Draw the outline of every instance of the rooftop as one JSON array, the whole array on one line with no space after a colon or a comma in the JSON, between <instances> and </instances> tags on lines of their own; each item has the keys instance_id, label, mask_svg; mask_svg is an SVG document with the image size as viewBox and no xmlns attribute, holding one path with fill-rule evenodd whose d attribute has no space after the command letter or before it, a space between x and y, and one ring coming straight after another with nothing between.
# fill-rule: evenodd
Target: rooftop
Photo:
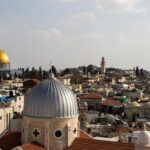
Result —
<instances>
[{"instance_id":1,"label":"rooftop","mask_svg":"<svg viewBox=\"0 0 150 150\"><path fill-rule=\"evenodd\" d=\"M4 150L9 150L21 144L21 133L19 132L8 132L1 138L0 139L0 148Z\"/></svg>"},{"instance_id":2,"label":"rooftop","mask_svg":"<svg viewBox=\"0 0 150 150\"><path fill-rule=\"evenodd\" d=\"M38 144L34 143L29 143L21 146L22 150L45 150L47 149L43 147Z\"/></svg>"},{"instance_id":3,"label":"rooftop","mask_svg":"<svg viewBox=\"0 0 150 150\"><path fill-rule=\"evenodd\" d=\"M116 100L105 100L103 101L102 101L101 105L110 106L114 106L118 107L122 105L120 101Z\"/></svg>"},{"instance_id":4,"label":"rooftop","mask_svg":"<svg viewBox=\"0 0 150 150\"><path fill-rule=\"evenodd\" d=\"M126 143L114 142L103 141L91 139L77 138L76 138L70 147L64 150L82 150L80 149L85 150L135 150L135 148L133 144Z\"/></svg>"},{"instance_id":5,"label":"rooftop","mask_svg":"<svg viewBox=\"0 0 150 150\"><path fill-rule=\"evenodd\" d=\"M71 146L65 149L66 150L100 150L133 150L135 149L133 144L127 143L114 142L106 141L97 140L93 139L89 136L85 134L85 133L81 131L81 136L80 138L76 138L73 142ZM5 150L9 150L15 147L20 145L21 133L17 132L8 132L4 137L0 139L0 148L4 149ZM36 143L30 143L23 145L19 148L22 148L24 150L47 150L44 147Z\"/></svg>"},{"instance_id":6,"label":"rooftop","mask_svg":"<svg viewBox=\"0 0 150 150\"><path fill-rule=\"evenodd\" d=\"M80 100L81 99L101 99L101 95L100 94L92 93L85 93L87 94L79 95Z\"/></svg>"}]
</instances>

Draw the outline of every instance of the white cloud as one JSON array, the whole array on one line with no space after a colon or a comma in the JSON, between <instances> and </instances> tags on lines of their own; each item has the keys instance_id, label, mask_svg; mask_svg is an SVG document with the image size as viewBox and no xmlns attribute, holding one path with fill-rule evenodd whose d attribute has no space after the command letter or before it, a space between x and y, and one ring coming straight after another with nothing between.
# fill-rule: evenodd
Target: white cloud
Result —
<instances>
[{"instance_id":1,"label":"white cloud","mask_svg":"<svg viewBox=\"0 0 150 150\"><path fill-rule=\"evenodd\" d=\"M72 18L81 23L95 23L97 21L94 13L90 12L81 12L76 14L75 14L71 17L74 17Z\"/></svg>"},{"instance_id":2,"label":"white cloud","mask_svg":"<svg viewBox=\"0 0 150 150\"><path fill-rule=\"evenodd\" d=\"M52 27L51 30L51 34L59 37L63 34L59 31L60 30L54 27Z\"/></svg>"},{"instance_id":3,"label":"white cloud","mask_svg":"<svg viewBox=\"0 0 150 150\"><path fill-rule=\"evenodd\" d=\"M0 33L2 34L6 34L4 35L8 34L8 31L2 28L0 28Z\"/></svg>"},{"instance_id":4,"label":"white cloud","mask_svg":"<svg viewBox=\"0 0 150 150\"><path fill-rule=\"evenodd\" d=\"M146 8L139 6L138 7L139 1L140 0L100 0L98 5L98 9L102 11L109 11L107 12L111 11L110 12L114 11L119 12L117 11L122 12L129 12L129 11L133 12L142 13L146 11Z\"/></svg>"},{"instance_id":5,"label":"white cloud","mask_svg":"<svg viewBox=\"0 0 150 150\"><path fill-rule=\"evenodd\" d=\"M81 38L84 39L88 39L90 41L96 41L97 42L102 40L103 41L114 41L119 42L117 41L122 42L126 42L127 40L125 36L121 33L107 33L103 34L105 33L96 32L92 32L90 33L81 34L75 37L79 38L77 39Z\"/></svg>"},{"instance_id":6,"label":"white cloud","mask_svg":"<svg viewBox=\"0 0 150 150\"><path fill-rule=\"evenodd\" d=\"M75 31L75 33L78 32L80 33L80 31L86 30L87 27L92 27L93 29L93 27L97 22L98 24L98 21L94 13L92 12L78 12L80 13L76 13L69 16L68 18L60 20L60 21L56 26L63 31L66 32L74 33Z\"/></svg>"},{"instance_id":7,"label":"white cloud","mask_svg":"<svg viewBox=\"0 0 150 150\"><path fill-rule=\"evenodd\" d=\"M75 2L79 0L60 0L58 1L65 2L69 2L67 3L71 2Z\"/></svg>"},{"instance_id":8,"label":"white cloud","mask_svg":"<svg viewBox=\"0 0 150 150\"><path fill-rule=\"evenodd\" d=\"M33 38L34 37L43 37L48 38L61 37L62 35L63 34L59 31L60 30L54 27L53 27L49 30L38 30L32 31Z\"/></svg>"}]
</instances>

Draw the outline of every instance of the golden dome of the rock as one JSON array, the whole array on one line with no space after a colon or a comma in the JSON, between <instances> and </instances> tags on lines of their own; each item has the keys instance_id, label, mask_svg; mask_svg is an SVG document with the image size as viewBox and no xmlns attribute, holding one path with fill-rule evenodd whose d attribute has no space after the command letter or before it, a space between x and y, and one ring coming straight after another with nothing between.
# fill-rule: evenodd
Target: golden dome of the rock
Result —
<instances>
[{"instance_id":1,"label":"golden dome of the rock","mask_svg":"<svg viewBox=\"0 0 150 150\"><path fill-rule=\"evenodd\" d=\"M0 64L10 64L10 62L8 54L2 50L0 50Z\"/></svg>"}]
</instances>

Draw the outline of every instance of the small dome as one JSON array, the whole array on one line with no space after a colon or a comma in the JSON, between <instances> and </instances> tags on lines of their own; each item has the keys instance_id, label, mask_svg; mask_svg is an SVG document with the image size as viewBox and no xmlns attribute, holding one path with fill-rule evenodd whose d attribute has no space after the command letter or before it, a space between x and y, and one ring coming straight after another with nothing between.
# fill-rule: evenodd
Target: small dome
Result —
<instances>
[{"instance_id":1,"label":"small dome","mask_svg":"<svg viewBox=\"0 0 150 150\"><path fill-rule=\"evenodd\" d=\"M145 130L144 130L140 132L138 137L137 142L139 145L146 145L144 146L149 145L150 145L150 135L149 131Z\"/></svg>"},{"instance_id":2,"label":"small dome","mask_svg":"<svg viewBox=\"0 0 150 150\"><path fill-rule=\"evenodd\" d=\"M46 118L50 119L59 118L68 118L73 117L78 115L78 108L76 99L72 91L66 86L61 82L56 79L52 78L43 81L31 89L28 93L25 99L24 110L23 115L24 113L24 116L39 118Z\"/></svg>"},{"instance_id":3,"label":"small dome","mask_svg":"<svg viewBox=\"0 0 150 150\"><path fill-rule=\"evenodd\" d=\"M109 123L115 122L117 118L111 114L106 114L105 116L107 119Z\"/></svg>"},{"instance_id":4,"label":"small dome","mask_svg":"<svg viewBox=\"0 0 150 150\"><path fill-rule=\"evenodd\" d=\"M0 51L0 64L9 64L10 62L9 57L7 53L1 50Z\"/></svg>"}]
</instances>

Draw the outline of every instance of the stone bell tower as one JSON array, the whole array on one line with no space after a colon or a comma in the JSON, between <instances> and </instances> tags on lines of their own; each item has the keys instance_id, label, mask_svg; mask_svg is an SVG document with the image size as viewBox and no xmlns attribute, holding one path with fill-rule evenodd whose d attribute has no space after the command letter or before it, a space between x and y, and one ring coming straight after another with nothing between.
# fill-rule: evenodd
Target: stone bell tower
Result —
<instances>
[{"instance_id":1,"label":"stone bell tower","mask_svg":"<svg viewBox=\"0 0 150 150\"><path fill-rule=\"evenodd\" d=\"M105 74L106 72L106 62L104 57L102 57L101 66L101 74Z\"/></svg>"}]
</instances>

